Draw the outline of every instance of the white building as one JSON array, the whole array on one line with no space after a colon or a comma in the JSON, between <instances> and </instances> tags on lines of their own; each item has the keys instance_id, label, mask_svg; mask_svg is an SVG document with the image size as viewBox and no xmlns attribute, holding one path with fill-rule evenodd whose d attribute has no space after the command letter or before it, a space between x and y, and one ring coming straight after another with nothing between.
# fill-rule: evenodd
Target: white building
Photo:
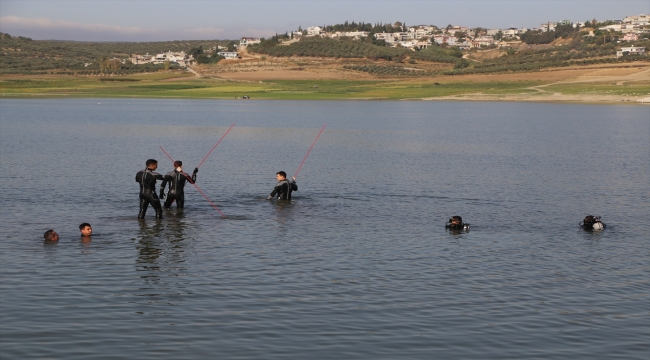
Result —
<instances>
[{"instance_id":1,"label":"white building","mask_svg":"<svg viewBox=\"0 0 650 360\"><path fill-rule=\"evenodd\" d=\"M360 31L355 31L353 32L344 32L343 31L342 36L347 37L359 38L368 36L368 32Z\"/></svg>"},{"instance_id":2,"label":"white building","mask_svg":"<svg viewBox=\"0 0 650 360\"><path fill-rule=\"evenodd\" d=\"M419 39L418 41L417 39L414 47L421 49L426 48L428 48L432 43L430 39L424 40Z\"/></svg>"},{"instance_id":3,"label":"white building","mask_svg":"<svg viewBox=\"0 0 650 360\"><path fill-rule=\"evenodd\" d=\"M176 63L181 66L187 66L191 64L193 57L187 54L183 51L179 52L173 52L169 51L169 52L157 54L156 56L149 59L149 61L139 63L145 63L162 64L168 61L171 63ZM146 57L151 55L145 55Z\"/></svg>"},{"instance_id":4,"label":"white building","mask_svg":"<svg viewBox=\"0 0 650 360\"><path fill-rule=\"evenodd\" d=\"M333 38L344 37L348 37L357 39L368 36L368 32L359 31L355 31L353 32L337 32L329 34L329 37Z\"/></svg>"},{"instance_id":5,"label":"white building","mask_svg":"<svg viewBox=\"0 0 650 360\"><path fill-rule=\"evenodd\" d=\"M468 29L467 27L459 26L453 26L447 30L452 34L459 31L464 33L468 31Z\"/></svg>"},{"instance_id":6,"label":"white building","mask_svg":"<svg viewBox=\"0 0 650 360\"><path fill-rule=\"evenodd\" d=\"M239 48L240 47L244 47L244 48L250 45L257 44L261 42L261 39L252 37L242 37L240 40Z\"/></svg>"},{"instance_id":7,"label":"white building","mask_svg":"<svg viewBox=\"0 0 650 360\"><path fill-rule=\"evenodd\" d=\"M636 32L640 29L638 25L626 24L612 24L614 25L610 25L603 27L601 27L600 30L608 30L625 33Z\"/></svg>"},{"instance_id":8,"label":"white building","mask_svg":"<svg viewBox=\"0 0 650 360\"><path fill-rule=\"evenodd\" d=\"M622 50L617 51L617 58L619 58L623 56L634 55L645 55L645 50L647 50L643 47L637 47L634 46L630 47L624 47L620 49Z\"/></svg>"},{"instance_id":9,"label":"white building","mask_svg":"<svg viewBox=\"0 0 650 360\"><path fill-rule=\"evenodd\" d=\"M492 45L497 43L497 41L491 36L482 36L474 38L471 42L472 46L472 47L476 48L480 48L480 47Z\"/></svg>"},{"instance_id":10,"label":"white building","mask_svg":"<svg viewBox=\"0 0 650 360\"><path fill-rule=\"evenodd\" d=\"M499 32L503 32L502 31L501 29L488 29L487 32L487 36L494 36L498 34Z\"/></svg>"},{"instance_id":11,"label":"white building","mask_svg":"<svg viewBox=\"0 0 650 360\"><path fill-rule=\"evenodd\" d=\"M624 23L641 26L648 25L650 25L650 15L642 14L641 15L635 16L629 16L624 18L623 21Z\"/></svg>"},{"instance_id":12,"label":"white building","mask_svg":"<svg viewBox=\"0 0 650 360\"><path fill-rule=\"evenodd\" d=\"M409 40L405 41L402 41L395 43L398 44L402 47L412 49L416 46L417 40Z\"/></svg>"},{"instance_id":13,"label":"white building","mask_svg":"<svg viewBox=\"0 0 650 360\"><path fill-rule=\"evenodd\" d=\"M308 27L307 30L307 36L320 36L320 35L322 32L322 28L318 26L314 26L316 27Z\"/></svg>"},{"instance_id":14,"label":"white building","mask_svg":"<svg viewBox=\"0 0 650 360\"><path fill-rule=\"evenodd\" d=\"M219 55L225 58L226 59L236 59L240 58L239 54L236 52L227 52L223 51L225 52L218 52L217 55Z\"/></svg>"},{"instance_id":15,"label":"white building","mask_svg":"<svg viewBox=\"0 0 650 360\"><path fill-rule=\"evenodd\" d=\"M374 35L376 40L383 40L387 42L387 43L391 43L395 41L394 40L392 33L387 33L384 32L380 33L375 33Z\"/></svg>"},{"instance_id":16,"label":"white building","mask_svg":"<svg viewBox=\"0 0 650 360\"><path fill-rule=\"evenodd\" d=\"M433 31L429 31L428 29L416 29L414 32L416 40L424 36L431 35Z\"/></svg>"},{"instance_id":17,"label":"white building","mask_svg":"<svg viewBox=\"0 0 650 360\"><path fill-rule=\"evenodd\" d=\"M129 58L130 61L134 64L142 64L154 62L153 61L154 56L147 53L147 54L144 55L140 55L136 54Z\"/></svg>"},{"instance_id":18,"label":"white building","mask_svg":"<svg viewBox=\"0 0 650 360\"><path fill-rule=\"evenodd\" d=\"M432 40L438 44L446 44L452 46L453 46L457 45L457 41L456 37L448 35L434 35Z\"/></svg>"},{"instance_id":19,"label":"white building","mask_svg":"<svg viewBox=\"0 0 650 360\"><path fill-rule=\"evenodd\" d=\"M384 33L378 33L374 34L375 38L378 40L383 40L387 42L389 44L393 45L399 42L411 40L414 40L414 36L413 38L408 32L402 32L388 33L382 32Z\"/></svg>"},{"instance_id":20,"label":"white building","mask_svg":"<svg viewBox=\"0 0 650 360\"><path fill-rule=\"evenodd\" d=\"M548 22L546 23L542 23L540 27L540 28L543 32L554 31L556 27L558 24L555 22Z\"/></svg>"}]
</instances>

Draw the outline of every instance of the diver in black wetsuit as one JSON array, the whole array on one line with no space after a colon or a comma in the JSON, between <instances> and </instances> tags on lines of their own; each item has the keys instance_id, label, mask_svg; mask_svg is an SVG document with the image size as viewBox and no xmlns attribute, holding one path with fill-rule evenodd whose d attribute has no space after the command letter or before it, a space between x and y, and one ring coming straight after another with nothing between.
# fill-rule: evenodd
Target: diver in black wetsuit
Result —
<instances>
[{"instance_id":1,"label":"diver in black wetsuit","mask_svg":"<svg viewBox=\"0 0 650 360\"><path fill-rule=\"evenodd\" d=\"M167 198L164 204L164 209L170 209L172 203L175 199L177 205L177 209L184 209L184 187L187 180L193 185L196 181L196 175L198 172L198 168L195 168L191 177L182 171L182 161L175 161L174 164L175 170L166 174L160 188L160 198L165 198L164 189L167 183L169 183Z\"/></svg>"},{"instance_id":2,"label":"diver in black wetsuit","mask_svg":"<svg viewBox=\"0 0 650 360\"><path fill-rule=\"evenodd\" d=\"M286 200L290 201L291 197L292 191L297 191L298 187L295 181L295 175L292 179L291 182L286 179L286 173L283 171L279 171L276 175L277 183L270 195L267 198L267 200L271 200L277 194L279 200Z\"/></svg>"},{"instance_id":3,"label":"diver in black wetsuit","mask_svg":"<svg viewBox=\"0 0 650 360\"><path fill-rule=\"evenodd\" d=\"M580 226L585 230L601 230L605 229L606 225L601 221L601 216L597 216L587 215L583 221L579 223L579 227Z\"/></svg>"},{"instance_id":4,"label":"diver in black wetsuit","mask_svg":"<svg viewBox=\"0 0 650 360\"><path fill-rule=\"evenodd\" d=\"M470 224L468 223L463 223L462 221L462 217L458 216L452 216L452 217L445 226L447 229L454 230L469 230Z\"/></svg>"},{"instance_id":5,"label":"diver in black wetsuit","mask_svg":"<svg viewBox=\"0 0 650 360\"><path fill-rule=\"evenodd\" d=\"M140 192L139 196L140 202L140 210L138 215L138 219L144 219L149 204L151 204L156 212L156 219L162 219L162 208L158 197L155 190L156 180L163 180L163 176L161 174L154 172L157 168L157 161L153 159L148 159L146 162L146 169L139 171L136 175L134 180L140 184Z\"/></svg>"}]
</instances>

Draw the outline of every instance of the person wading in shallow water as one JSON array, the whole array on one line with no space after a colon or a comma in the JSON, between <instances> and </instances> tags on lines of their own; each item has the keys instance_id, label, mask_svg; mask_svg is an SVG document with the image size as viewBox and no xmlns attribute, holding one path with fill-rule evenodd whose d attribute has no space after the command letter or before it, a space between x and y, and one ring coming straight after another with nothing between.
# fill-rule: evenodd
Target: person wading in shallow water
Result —
<instances>
[{"instance_id":1,"label":"person wading in shallow water","mask_svg":"<svg viewBox=\"0 0 650 360\"><path fill-rule=\"evenodd\" d=\"M164 204L165 209L169 210L173 201L175 200L177 205L177 209L184 209L184 187L186 182L188 181L193 184L196 182L196 175L198 172L198 168L195 168L191 177L182 171L182 161L175 161L174 164L175 170L166 174L160 188L160 199L165 198L164 189L167 183L169 183L167 198Z\"/></svg>"},{"instance_id":2,"label":"person wading in shallow water","mask_svg":"<svg viewBox=\"0 0 650 360\"><path fill-rule=\"evenodd\" d=\"M155 217L158 219L162 219L162 208L157 194L155 190L156 180L165 180L161 174L154 172L157 168L157 160L153 159L148 159L146 162L146 169L139 171L136 175L134 180L140 184L140 192L139 196L140 202L140 210L138 215L138 219L144 219L149 204L151 204L156 213Z\"/></svg>"},{"instance_id":3,"label":"person wading in shallow water","mask_svg":"<svg viewBox=\"0 0 650 360\"><path fill-rule=\"evenodd\" d=\"M266 199L271 201L276 194L278 200L286 200L290 201L291 197L292 191L297 191L298 187L295 181L295 175L290 182L286 178L286 174L283 170L276 173L277 184L271 193Z\"/></svg>"}]
</instances>

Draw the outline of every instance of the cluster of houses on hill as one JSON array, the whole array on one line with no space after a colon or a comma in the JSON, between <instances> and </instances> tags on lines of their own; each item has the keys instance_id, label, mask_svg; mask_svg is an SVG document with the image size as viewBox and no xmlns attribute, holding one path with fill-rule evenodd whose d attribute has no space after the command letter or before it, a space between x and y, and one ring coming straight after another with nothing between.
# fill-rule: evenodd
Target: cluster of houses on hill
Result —
<instances>
[{"instance_id":1,"label":"cluster of houses on hill","mask_svg":"<svg viewBox=\"0 0 650 360\"><path fill-rule=\"evenodd\" d=\"M587 24L583 22L572 23L569 19L557 22L549 22L541 24L539 28L518 28L496 29L469 28L461 26L449 26L445 28L438 28L434 26L422 25L402 29L403 31L389 33L385 32L372 34L363 31L343 32L327 32L319 26L309 27L304 33L305 37L339 38L343 37L358 39L373 35L376 40L383 40L388 46L409 48L414 49L427 47L434 43L458 47L462 50L473 48L479 48L493 45L498 46L506 46L512 41L518 41L521 35L529 30L545 32L553 31L560 25L570 25L574 27L583 27ZM650 15L642 14L638 16L629 16L621 20L614 20L612 25L601 27L600 30L611 30L625 34L618 41L636 41L642 33L650 32ZM402 24L396 23L395 27L399 28ZM593 36L593 31L589 34Z\"/></svg>"},{"instance_id":2,"label":"cluster of houses on hill","mask_svg":"<svg viewBox=\"0 0 650 360\"><path fill-rule=\"evenodd\" d=\"M176 52L169 51L169 52L153 55L147 54L143 55L135 54L127 59L134 64L144 64L148 63L157 64L163 64L167 62L178 64L179 66L184 67L191 65L195 60L192 55L184 53L184 51ZM241 58L240 54L236 51L232 52L226 51L226 47L218 46L217 47L210 49L218 55L223 57L226 59L236 59ZM235 45L239 48L254 44L260 43L262 39L249 37L242 37L240 41L239 45Z\"/></svg>"},{"instance_id":3,"label":"cluster of houses on hill","mask_svg":"<svg viewBox=\"0 0 650 360\"><path fill-rule=\"evenodd\" d=\"M467 32L468 28L457 26L439 30L436 26L421 25L414 27L409 27L398 32L385 32L372 34L376 40L381 40L385 42L387 46L409 48L413 49L418 48L425 48L429 46L434 42L441 44L446 44L452 46L457 46L462 49L468 49L472 47L472 43L467 40L472 38L465 36L458 38L453 35L457 32ZM346 38L361 39L372 35L368 32L363 31L341 32L326 32L320 26L308 27L304 36L309 37L336 38ZM395 27L399 27L397 23Z\"/></svg>"},{"instance_id":4,"label":"cluster of houses on hill","mask_svg":"<svg viewBox=\"0 0 650 360\"><path fill-rule=\"evenodd\" d=\"M144 55L140 55L136 54L130 57L129 61L134 64L144 64L148 63L159 64L163 64L168 61L171 63L175 63L180 66L185 67L191 64L194 60L192 56L187 54L183 51L179 52L173 52L169 51L169 52L157 54L158 55L149 55L148 53Z\"/></svg>"},{"instance_id":5,"label":"cluster of houses on hill","mask_svg":"<svg viewBox=\"0 0 650 360\"><path fill-rule=\"evenodd\" d=\"M373 36L377 40L383 40L387 46L409 48L414 50L425 48L435 43L441 45L456 46L462 50L492 46L508 46L519 39L522 34L530 30L545 32L554 31L559 25L570 25L583 28L587 24L583 22L572 23L569 19L564 21L543 23L539 28L518 28L496 29L469 28L461 26L449 26L445 28L427 25L422 25L411 27L403 27L398 22L394 25L404 31L394 32L370 33L365 31L335 32L327 32L319 26L310 27L303 31L297 31L291 32L290 40L285 40L282 44L287 45L297 41L303 37L344 38L359 39ZM611 25L602 27L598 30L621 32L623 36L619 38L619 42L636 41L643 33L650 33L650 15L642 14L637 16L629 16L621 20L610 21ZM134 64L143 64L147 63L162 64L168 62L177 64L183 67L190 65L194 62L194 58L184 52L169 52L153 55L134 55L128 59ZM225 51L225 47L219 46L210 50L227 59L236 59L241 58L240 52L234 51ZM624 48L617 52L617 57L635 54L644 55L646 49L632 46ZM236 47L242 49L250 45L260 43L262 39L250 37L242 37ZM589 35L594 36L592 30Z\"/></svg>"}]
</instances>

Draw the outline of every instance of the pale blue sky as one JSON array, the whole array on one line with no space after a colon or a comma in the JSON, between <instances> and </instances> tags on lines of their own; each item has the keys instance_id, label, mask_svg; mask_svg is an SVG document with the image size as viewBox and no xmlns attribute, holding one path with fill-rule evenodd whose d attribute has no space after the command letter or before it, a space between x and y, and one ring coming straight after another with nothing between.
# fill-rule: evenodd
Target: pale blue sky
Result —
<instances>
[{"instance_id":1,"label":"pale blue sky","mask_svg":"<svg viewBox=\"0 0 650 360\"><path fill-rule=\"evenodd\" d=\"M345 0L312 1L308 0L185 0L0 0L0 31L14 35L26 36L35 39L47 39L93 41L143 41L205 39L234 39L244 36L269 36L275 33L309 26L340 23L345 21L384 22L402 21L408 25L425 24L444 26L451 24L472 27L502 28L513 27L539 27L542 22L568 19L572 21L620 19L627 15L650 14L650 0L428 0Z\"/></svg>"}]
</instances>

